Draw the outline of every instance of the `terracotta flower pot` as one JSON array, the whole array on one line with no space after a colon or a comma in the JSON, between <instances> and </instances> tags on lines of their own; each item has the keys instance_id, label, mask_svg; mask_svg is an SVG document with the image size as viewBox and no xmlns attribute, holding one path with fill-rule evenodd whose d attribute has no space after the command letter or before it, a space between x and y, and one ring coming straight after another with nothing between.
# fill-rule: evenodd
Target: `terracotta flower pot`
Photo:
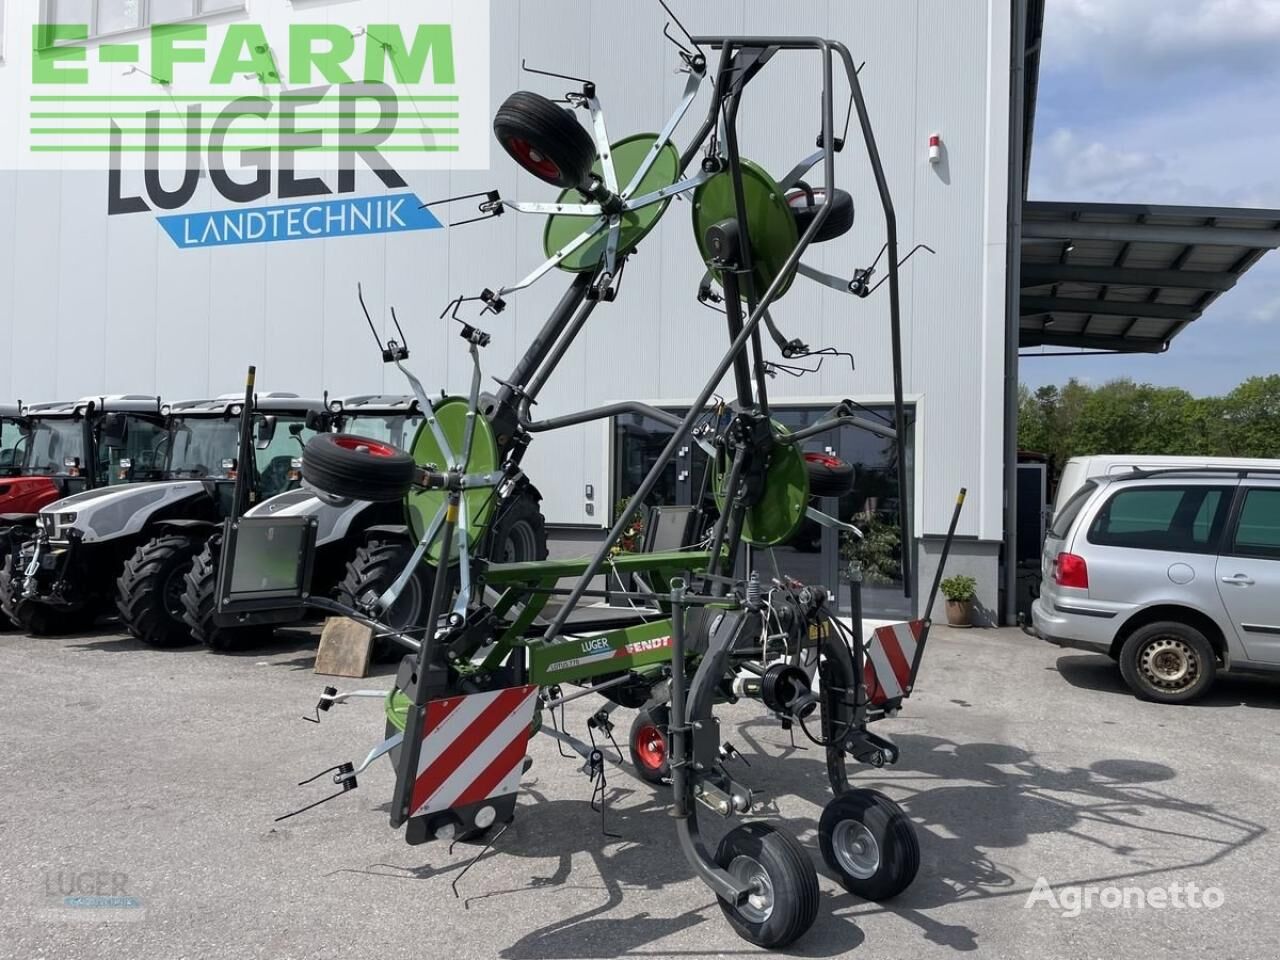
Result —
<instances>
[{"instance_id":1,"label":"terracotta flower pot","mask_svg":"<svg viewBox=\"0 0 1280 960\"><path fill-rule=\"evenodd\" d=\"M962 601L952 600L946 600L946 612L948 625L956 627L970 627L972 623L973 602L969 600Z\"/></svg>"}]
</instances>

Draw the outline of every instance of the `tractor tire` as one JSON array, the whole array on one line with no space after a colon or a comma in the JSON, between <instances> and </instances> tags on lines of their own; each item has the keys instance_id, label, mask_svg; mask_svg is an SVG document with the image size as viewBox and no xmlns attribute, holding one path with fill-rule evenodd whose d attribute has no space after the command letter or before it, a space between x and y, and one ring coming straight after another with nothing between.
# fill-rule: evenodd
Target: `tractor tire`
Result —
<instances>
[{"instance_id":1,"label":"tractor tire","mask_svg":"<svg viewBox=\"0 0 1280 960\"><path fill-rule=\"evenodd\" d=\"M375 502L395 502L401 500L409 491L417 474L417 468L411 454L380 441L348 434L319 434L310 440L303 451L302 464L303 479L314 488L337 497Z\"/></svg>"},{"instance_id":2,"label":"tractor tire","mask_svg":"<svg viewBox=\"0 0 1280 960\"><path fill-rule=\"evenodd\" d=\"M372 540L359 549L347 566L345 576L337 589L337 601L358 610L360 600L370 593L381 595L401 574L415 549L408 541L384 541ZM435 577L435 569L425 562L421 562L403 591L383 619L387 626L412 636L417 631L420 639L427 620ZM407 651L393 640L375 637L373 652L374 659L384 662L402 657Z\"/></svg>"},{"instance_id":3,"label":"tractor tire","mask_svg":"<svg viewBox=\"0 0 1280 960\"><path fill-rule=\"evenodd\" d=\"M846 191L837 188L832 195L832 207L812 242L823 242L840 237L851 229L855 220L855 210L852 196ZM798 187L788 192L786 199L796 221L798 231L802 236L826 201L826 192L824 188L811 188L802 182Z\"/></svg>"},{"instance_id":4,"label":"tractor tire","mask_svg":"<svg viewBox=\"0 0 1280 960\"><path fill-rule=\"evenodd\" d=\"M203 545L202 541L181 535L159 536L140 546L127 563L117 581L116 606L123 624L130 634L149 646L160 648L172 648L194 643L191 629L183 618L186 577Z\"/></svg>"},{"instance_id":5,"label":"tractor tire","mask_svg":"<svg viewBox=\"0 0 1280 960\"><path fill-rule=\"evenodd\" d=\"M14 604L17 593L18 585L12 571L14 560L12 555L7 555L0 566L0 630L9 629L15 629L20 625L17 619Z\"/></svg>"},{"instance_id":6,"label":"tractor tire","mask_svg":"<svg viewBox=\"0 0 1280 960\"><path fill-rule=\"evenodd\" d=\"M820 453L805 453L804 458L810 489L810 495L814 497L842 497L852 492L856 478L855 467L831 455Z\"/></svg>"},{"instance_id":7,"label":"tractor tire","mask_svg":"<svg viewBox=\"0 0 1280 960\"><path fill-rule=\"evenodd\" d=\"M899 805L883 794L870 789L852 789L835 797L825 807L819 823L819 844L824 861L837 875L846 890L866 900L877 902L891 898L906 889L914 879L919 868L920 850L913 824Z\"/></svg>"},{"instance_id":8,"label":"tractor tire","mask_svg":"<svg viewBox=\"0 0 1280 960\"><path fill-rule=\"evenodd\" d=\"M526 491L500 506L491 529L488 559L497 563L511 563L546 560L548 554L548 548L545 521L535 496Z\"/></svg>"},{"instance_id":9,"label":"tractor tire","mask_svg":"<svg viewBox=\"0 0 1280 960\"><path fill-rule=\"evenodd\" d=\"M573 112L538 94L526 91L518 91L507 98L497 112L493 124L495 136L506 152L526 171L544 181L564 189L579 188L588 183L596 157L596 146L591 136L577 120Z\"/></svg>"},{"instance_id":10,"label":"tractor tire","mask_svg":"<svg viewBox=\"0 0 1280 960\"><path fill-rule=\"evenodd\" d=\"M660 785L670 778L669 753L669 708L664 705L659 707L639 709L632 724L628 739L631 762L638 777L649 784Z\"/></svg>"},{"instance_id":11,"label":"tractor tire","mask_svg":"<svg viewBox=\"0 0 1280 960\"><path fill-rule=\"evenodd\" d=\"M819 887L815 868L804 848L791 834L761 822L750 822L737 827L724 836L716 852L716 863L740 881L751 882L753 890L744 904L732 904L718 896L718 902L728 922L743 939L770 950L780 949L792 943L808 930L816 918L819 902Z\"/></svg>"},{"instance_id":12,"label":"tractor tire","mask_svg":"<svg viewBox=\"0 0 1280 960\"><path fill-rule=\"evenodd\" d=\"M272 625L258 625L243 627L222 627L213 620L216 603L219 549L211 540L196 557L186 576L182 600L184 621L190 629L192 638L213 652L228 653L268 645L275 633Z\"/></svg>"}]
</instances>

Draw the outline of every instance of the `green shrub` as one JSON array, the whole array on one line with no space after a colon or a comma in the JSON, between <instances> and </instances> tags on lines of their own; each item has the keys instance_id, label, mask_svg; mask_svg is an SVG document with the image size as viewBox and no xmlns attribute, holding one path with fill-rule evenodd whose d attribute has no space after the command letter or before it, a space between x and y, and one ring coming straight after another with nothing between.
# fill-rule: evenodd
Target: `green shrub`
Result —
<instances>
[{"instance_id":1,"label":"green shrub","mask_svg":"<svg viewBox=\"0 0 1280 960\"><path fill-rule=\"evenodd\" d=\"M976 588L977 584L975 578L965 575L955 575L942 580L940 586L941 591L948 601L966 602L974 600L976 596Z\"/></svg>"}]
</instances>

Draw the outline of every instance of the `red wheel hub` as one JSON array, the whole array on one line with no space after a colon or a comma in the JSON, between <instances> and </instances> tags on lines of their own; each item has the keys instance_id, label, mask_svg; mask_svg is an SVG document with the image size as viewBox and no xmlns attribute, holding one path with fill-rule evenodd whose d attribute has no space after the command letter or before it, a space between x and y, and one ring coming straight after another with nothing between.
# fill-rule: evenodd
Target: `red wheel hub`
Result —
<instances>
[{"instance_id":1,"label":"red wheel hub","mask_svg":"<svg viewBox=\"0 0 1280 960\"><path fill-rule=\"evenodd\" d=\"M653 724L646 724L637 731L635 745L637 755L646 768L655 771L661 770L666 762L667 752L665 737L660 728Z\"/></svg>"},{"instance_id":2,"label":"red wheel hub","mask_svg":"<svg viewBox=\"0 0 1280 960\"><path fill-rule=\"evenodd\" d=\"M333 442L340 448L354 452L363 453L375 458L389 458L396 455L397 451L394 447L380 442L356 436L338 435Z\"/></svg>"},{"instance_id":3,"label":"red wheel hub","mask_svg":"<svg viewBox=\"0 0 1280 960\"><path fill-rule=\"evenodd\" d=\"M819 464L829 469L838 469L844 466L844 463L836 457L821 453L804 453L804 459L811 463Z\"/></svg>"},{"instance_id":4,"label":"red wheel hub","mask_svg":"<svg viewBox=\"0 0 1280 960\"><path fill-rule=\"evenodd\" d=\"M508 149L522 166L530 172L544 179L557 180L560 176L560 169L556 163L537 150L525 139L512 137L507 143Z\"/></svg>"}]
</instances>

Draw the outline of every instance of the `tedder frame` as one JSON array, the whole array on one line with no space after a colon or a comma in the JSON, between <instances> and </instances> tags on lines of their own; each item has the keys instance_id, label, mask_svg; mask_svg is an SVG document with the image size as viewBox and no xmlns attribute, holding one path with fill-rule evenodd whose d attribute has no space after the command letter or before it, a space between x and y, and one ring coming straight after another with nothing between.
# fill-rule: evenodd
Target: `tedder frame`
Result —
<instances>
[{"instance_id":1,"label":"tedder frame","mask_svg":"<svg viewBox=\"0 0 1280 960\"><path fill-rule=\"evenodd\" d=\"M914 831L904 811L881 793L850 788L845 758L878 765L897 761L898 749L867 726L895 713L912 690L925 646L937 579L923 609L927 618L863 634L858 575L851 577L852 628L834 614L831 590L782 575L765 585L756 573L737 575L742 542L766 549L784 543L804 518L857 535L857 529L810 507L811 475L801 444L826 430L849 426L871 431L896 444L904 592L913 592L895 213L853 57L842 43L814 37L672 35L688 78L684 96L662 132L610 142L595 84L586 79L558 105L535 94L516 93L499 109L494 130L503 146L527 171L565 190L555 203L518 203L487 192L472 223L513 212L547 216L547 261L522 282L453 301L444 313L460 322L473 364L469 396L432 400L408 367L403 333L378 347L407 377L426 417L409 452L358 438L317 437L304 455L303 477L327 498L359 498L365 481L397 477L418 546L404 572L384 593L348 606L309 594L305 531L285 529L298 521L245 518L232 522L219 581L219 618L244 623L272 606L306 605L355 619L406 648L392 692L325 689L319 709L368 695L385 699L386 737L364 760L324 771L346 793L372 761L389 754L397 773L389 820L413 843L449 838L494 840L512 819L529 736L543 731L578 750L594 780L607 756L553 723L558 706L595 693L608 701L590 723L611 737L611 712L621 706L639 710L629 745L635 772L650 783L670 785L679 846L741 937L771 948L791 943L813 924L818 904L816 872L807 854L790 833L755 821L730 831L712 854L698 831L697 807L728 817L753 810L752 792L725 769L737 752L721 740L715 704L753 698L824 748L833 793L819 828L822 855L850 891L874 900L889 898L911 883L920 862ZM839 237L852 226L851 199L837 188L836 65L846 78L884 218L895 412L893 424L862 417L857 404L845 400L814 425L790 433L771 418L762 325L787 359L833 355L782 336L769 312L797 275L866 298L874 265L843 281L800 262L812 243ZM531 406L597 307L616 298L628 257L677 195L691 194L695 230L706 270L698 299L723 306L730 341L683 417L631 400L535 421ZM487 541L496 515L529 484L519 462L534 434L637 413L672 429L667 443L592 557L504 564ZM821 122L815 150L778 183L739 153L738 111L750 82L779 54L812 54L821 59ZM622 554L613 550L681 447L694 442L709 453L704 482L719 506L713 524L673 548ZM556 267L577 275L496 396L481 394L480 351L491 337L458 314L471 301L490 313ZM580 620L602 572L634 576L641 586L611 595L645 607L629 622L611 629ZM428 615L420 630L391 630L381 617L423 562L435 569ZM687 146L678 152L671 138L701 89L710 82L711 107ZM347 470L326 470L321 484L307 466L320 451ZM964 496L960 492L937 575L941 576ZM730 373L737 396L729 403L712 398ZM591 142L572 114L579 108L590 113ZM823 185L811 188L802 178L821 163ZM706 50L720 53L712 70Z\"/></svg>"}]
</instances>

